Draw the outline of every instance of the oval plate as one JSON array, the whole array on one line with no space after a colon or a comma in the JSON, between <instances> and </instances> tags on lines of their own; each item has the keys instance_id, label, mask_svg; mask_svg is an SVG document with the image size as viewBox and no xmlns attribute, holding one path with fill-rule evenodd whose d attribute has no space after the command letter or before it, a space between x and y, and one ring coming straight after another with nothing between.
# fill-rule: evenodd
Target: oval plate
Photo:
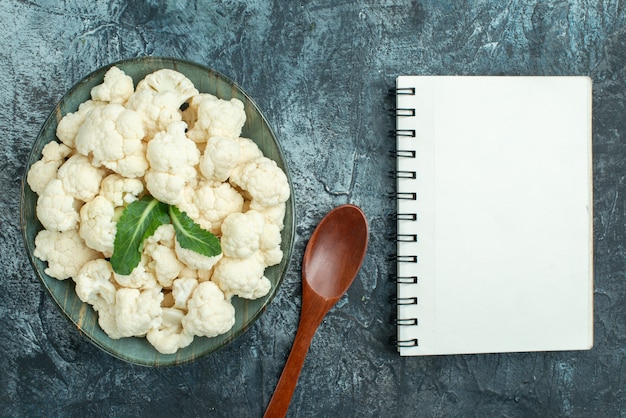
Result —
<instances>
[{"instance_id":1,"label":"oval plate","mask_svg":"<svg viewBox=\"0 0 626 418\"><path fill-rule=\"evenodd\" d=\"M187 363L224 347L248 329L261 314L274 296L286 273L292 251L294 238L294 219L295 215L292 183L281 148L270 126L251 98L231 80L214 70L192 62L170 58L142 57L113 63L91 73L69 90L46 120L34 144L29 157L22 182L21 205L21 228L29 259L40 281L62 311L90 341L113 356L132 363L148 366L161 366ZM111 66L116 66L133 78L135 84L151 72L165 68L176 70L188 77L201 93L210 93L222 99L239 98L244 104L247 119L242 131L242 136L252 139L259 147L265 156L275 161L286 173L291 191L291 198L287 201L281 247L284 255L280 264L266 269L265 274L272 284L271 290L265 297L255 300L246 300L234 297L232 301L236 311L236 320L232 329L227 333L213 338L195 337L191 345L171 355L160 354L145 338L133 338L111 339L99 327L96 314L90 306L80 301L75 293L73 279L60 281L45 274L46 263L33 256L35 235L43 228L36 218L35 211L37 196L26 183L26 176L32 164L41 158L41 151L45 144L56 139L56 126L62 116L78 109L79 104L89 99L91 88L103 82L104 75Z\"/></svg>"}]
</instances>

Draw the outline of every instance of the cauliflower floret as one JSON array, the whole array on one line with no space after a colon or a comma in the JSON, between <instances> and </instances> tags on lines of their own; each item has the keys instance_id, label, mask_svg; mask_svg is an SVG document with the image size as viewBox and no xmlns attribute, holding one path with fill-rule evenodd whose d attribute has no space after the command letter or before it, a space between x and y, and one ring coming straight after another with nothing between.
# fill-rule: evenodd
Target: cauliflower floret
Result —
<instances>
[{"instance_id":1,"label":"cauliflower floret","mask_svg":"<svg viewBox=\"0 0 626 418\"><path fill-rule=\"evenodd\" d=\"M181 272L179 275L179 277L189 278L193 278L197 279L198 277L198 270L194 269L190 267L186 266Z\"/></svg>"},{"instance_id":2,"label":"cauliflower floret","mask_svg":"<svg viewBox=\"0 0 626 418\"><path fill-rule=\"evenodd\" d=\"M278 226L270 223L265 223L263 233L260 238L259 249L263 258L265 266L272 266L280 263L283 257L283 252L280 246L282 237Z\"/></svg>"},{"instance_id":3,"label":"cauliflower floret","mask_svg":"<svg viewBox=\"0 0 626 418\"><path fill-rule=\"evenodd\" d=\"M234 140L239 144L240 148L240 155L238 165L245 164L263 156L263 154L256 143L248 138L240 137Z\"/></svg>"},{"instance_id":4,"label":"cauliflower floret","mask_svg":"<svg viewBox=\"0 0 626 418\"><path fill-rule=\"evenodd\" d=\"M188 303L188 311L182 321L184 332L188 334L209 337L213 337L225 333L231 329L235 322L235 310L232 304L226 298L218 286L214 282L207 281L199 284L194 291L192 296Z\"/></svg>"},{"instance_id":5,"label":"cauliflower floret","mask_svg":"<svg viewBox=\"0 0 626 418\"><path fill-rule=\"evenodd\" d=\"M172 224L165 224L160 226L159 226L153 234L144 241L145 245L156 244L160 244L174 249L175 237L175 230Z\"/></svg>"},{"instance_id":6,"label":"cauliflower floret","mask_svg":"<svg viewBox=\"0 0 626 418\"><path fill-rule=\"evenodd\" d=\"M113 271L109 262L103 258L99 258L88 262L81 268L79 272L74 278L76 284L75 289L76 293L80 300L91 305L95 304L101 300L105 301L109 305L115 303L116 293L116 288L113 282Z\"/></svg>"},{"instance_id":7,"label":"cauliflower floret","mask_svg":"<svg viewBox=\"0 0 626 418\"><path fill-rule=\"evenodd\" d=\"M266 224L272 224L278 227L279 231L282 231L284 227L284 222L286 211L286 203L280 203L280 204L272 206L262 208L258 208L254 209L263 214ZM249 207L246 209L249 210Z\"/></svg>"},{"instance_id":8,"label":"cauliflower floret","mask_svg":"<svg viewBox=\"0 0 626 418\"><path fill-rule=\"evenodd\" d=\"M189 99L198 93L192 82L182 74L174 70L164 69L150 74L138 83L136 90L127 102L126 107L136 111L141 115L148 139L152 138L157 132L164 130L172 123L181 121L182 117L180 107Z\"/></svg>"},{"instance_id":9,"label":"cauliflower floret","mask_svg":"<svg viewBox=\"0 0 626 418\"><path fill-rule=\"evenodd\" d=\"M80 218L78 210L80 202L74 199L74 197L68 194L63 187L62 180L55 178L48 183L41 194L38 198L36 206L36 211L37 217L45 229L60 231L66 231L76 229Z\"/></svg>"},{"instance_id":10,"label":"cauliflower floret","mask_svg":"<svg viewBox=\"0 0 626 418\"><path fill-rule=\"evenodd\" d=\"M200 153L194 142L188 139L185 135L186 123L178 122L170 125L166 131L157 133L148 144L147 151L147 158L150 164L150 168L145 175L146 187L153 197L162 202L174 205L178 204L183 198L183 191L188 183L195 179L197 172L195 166L199 163Z\"/></svg>"},{"instance_id":11,"label":"cauliflower floret","mask_svg":"<svg viewBox=\"0 0 626 418\"><path fill-rule=\"evenodd\" d=\"M104 170L94 167L90 162L88 158L80 154L73 154L58 170L57 177L61 180L65 191L70 195L77 199L87 202L93 199L98 193L100 189L100 184L105 173Z\"/></svg>"},{"instance_id":12,"label":"cauliflower floret","mask_svg":"<svg viewBox=\"0 0 626 418\"><path fill-rule=\"evenodd\" d=\"M198 91L190 80L180 72L169 69L160 69L146 76L138 83L136 91L147 90L164 97L169 97L172 103L176 103L176 107L178 108L189 99L193 96L199 94Z\"/></svg>"},{"instance_id":13,"label":"cauliflower floret","mask_svg":"<svg viewBox=\"0 0 626 418\"><path fill-rule=\"evenodd\" d=\"M258 211L251 210L245 213L235 213L231 214L223 220L221 231L222 231L221 244L224 256L234 258L247 258L259 250L259 242L264 229L264 220L262 215Z\"/></svg>"},{"instance_id":14,"label":"cauliflower floret","mask_svg":"<svg viewBox=\"0 0 626 418\"><path fill-rule=\"evenodd\" d=\"M158 286L158 283L154 273L147 268L149 257L143 254L139 264L133 270L130 275L122 275L114 272L114 276L115 282L124 287L140 289L150 289Z\"/></svg>"},{"instance_id":15,"label":"cauliflower floret","mask_svg":"<svg viewBox=\"0 0 626 418\"><path fill-rule=\"evenodd\" d=\"M116 207L121 207L138 200L138 196L142 193L144 188L141 180L134 178L125 178L115 173L107 176L102 180L100 194L112 203Z\"/></svg>"},{"instance_id":16,"label":"cauliflower floret","mask_svg":"<svg viewBox=\"0 0 626 418\"><path fill-rule=\"evenodd\" d=\"M217 284L229 300L233 296L237 296L247 299L256 299L266 295L271 288L271 284L267 278L263 275L265 267L263 257L258 252L247 258L243 259L224 257L216 264L211 280Z\"/></svg>"},{"instance_id":17,"label":"cauliflower floret","mask_svg":"<svg viewBox=\"0 0 626 418\"><path fill-rule=\"evenodd\" d=\"M115 318L118 332L124 337L138 336L139 337L145 336L148 331L161 326L162 316L162 312L161 303L163 299L163 295L160 288L157 287L141 291L137 289L125 288L120 288L115 295Z\"/></svg>"},{"instance_id":18,"label":"cauliflower floret","mask_svg":"<svg viewBox=\"0 0 626 418\"><path fill-rule=\"evenodd\" d=\"M233 169L239 162L241 152L239 144L236 140L224 137L212 137L208 139L204 153L200 159L199 168L203 176L207 179L221 182L225 182Z\"/></svg>"},{"instance_id":19,"label":"cauliflower floret","mask_svg":"<svg viewBox=\"0 0 626 418\"><path fill-rule=\"evenodd\" d=\"M149 265L149 266L154 272L160 285L164 287L170 287L174 279L177 278L181 270L185 267L184 264L179 261L173 248L170 248L163 245L153 244L145 248L146 253L150 256L152 260Z\"/></svg>"},{"instance_id":20,"label":"cauliflower floret","mask_svg":"<svg viewBox=\"0 0 626 418\"><path fill-rule=\"evenodd\" d=\"M200 186L199 185L204 183L200 181L196 178L187 184L184 188L181 194L181 197L177 205L176 205L181 212L183 212L197 223L200 217L200 212L198 208L194 203L194 198L197 190Z\"/></svg>"},{"instance_id":21,"label":"cauliflower floret","mask_svg":"<svg viewBox=\"0 0 626 418\"><path fill-rule=\"evenodd\" d=\"M251 208L258 209L265 207L274 206L286 202L290 195L289 183L285 174L281 168L277 166L276 162L266 157L262 157L247 163L236 167L232 172L230 178L230 182L248 193L252 197Z\"/></svg>"},{"instance_id":22,"label":"cauliflower floret","mask_svg":"<svg viewBox=\"0 0 626 418\"><path fill-rule=\"evenodd\" d=\"M216 187L209 183L199 186L196 190L193 199L193 205L197 208L199 215L197 218L192 217L201 227L217 235L221 235L221 229L223 220L230 214L241 212L243 208L244 200L240 193L236 190L228 183L222 183Z\"/></svg>"},{"instance_id":23,"label":"cauliflower floret","mask_svg":"<svg viewBox=\"0 0 626 418\"><path fill-rule=\"evenodd\" d=\"M105 102L87 100L79 105L78 111L71 113L67 113L59 122L57 126L56 133L57 138L68 147L73 148L75 147L75 139L79 129L83 123L87 114L96 107L103 106L107 103Z\"/></svg>"},{"instance_id":24,"label":"cauliflower floret","mask_svg":"<svg viewBox=\"0 0 626 418\"><path fill-rule=\"evenodd\" d=\"M42 158L34 163L29 170L27 177L27 182L34 193L41 194L49 181L55 177L60 166L64 163L65 159L71 152L71 148L54 140L45 145L42 150Z\"/></svg>"},{"instance_id":25,"label":"cauliflower floret","mask_svg":"<svg viewBox=\"0 0 626 418\"><path fill-rule=\"evenodd\" d=\"M181 277L173 281L172 288L172 295L174 299L174 307L186 311L187 309L187 303L193 292L198 285L198 280L194 278L188 277Z\"/></svg>"},{"instance_id":26,"label":"cauliflower floret","mask_svg":"<svg viewBox=\"0 0 626 418\"><path fill-rule=\"evenodd\" d=\"M190 98L187 103L188 105L182 112L182 120L186 122L188 126L188 137L198 144L206 143L208 137L205 131L199 126L196 129L195 125L198 120L198 108L203 101L218 101L219 99L214 95L207 93L200 93Z\"/></svg>"},{"instance_id":27,"label":"cauliflower floret","mask_svg":"<svg viewBox=\"0 0 626 418\"><path fill-rule=\"evenodd\" d=\"M183 311L175 308L162 308L162 321L160 326L150 329L146 335L147 340L162 354L174 354L179 349L188 346L194 339L193 335L185 333L183 329L182 322L185 315Z\"/></svg>"},{"instance_id":28,"label":"cauliflower floret","mask_svg":"<svg viewBox=\"0 0 626 418\"><path fill-rule=\"evenodd\" d=\"M101 195L97 195L93 200L84 204L80 211L80 217L79 234L85 241L86 245L93 249L102 252L107 258L112 255L114 247L114 241L116 233L116 222L113 220L115 216L115 208L111 202Z\"/></svg>"},{"instance_id":29,"label":"cauliflower floret","mask_svg":"<svg viewBox=\"0 0 626 418\"><path fill-rule=\"evenodd\" d=\"M96 311L98 316L98 323L102 329L110 338L114 339L118 339L124 336L118 331L115 315L115 304L111 304L107 303L104 299L101 299L96 301L96 302L93 306L94 311Z\"/></svg>"},{"instance_id":30,"label":"cauliflower floret","mask_svg":"<svg viewBox=\"0 0 626 418\"><path fill-rule=\"evenodd\" d=\"M119 104L112 103L92 109L78 130L76 137L76 148L79 153L92 158L92 165L97 167L104 166L128 178L134 178L143 176L148 167L145 152L146 145L142 140L145 135L140 116L137 112L125 108Z\"/></svg>"},{"instance_id":31,"label":"cauliflower floret","mask_svg":"<svg viewBox=\"0 0 626 418\"><path fill-rule=\"evenodd\" d=\"M35 243L34 256L43 261L47 261L48 267L44 270L46 274L59 280L64 280L70 277L75 277L84 264L101 256L98 252L86 246L83 240L79 235L77 230L71 230L64 232L52 231L44 229L39 232L35 238Z\"/></svg>"},{"instance_id":32,"label":"cauliflower floret","mask_svg":"<svg viewBox=\"0 0 626 418\"><path fill-rule=\"evenodd\" d=\"M151 237L145 240L144 245L144 253L152 259L148 264L149 270L153 271L160 285L167 288L171 287L173 280L177 278L182 270L185 266L177 257L174 247L174 239L175 233L172 224L166 224L160 226Z\"/></svg>"},{"instance_id":33,"label":"cauliflower floret","mask_svg":"<svg viewBox=\"0 0 626 418\"><path fill-rule=\"evenodd\" d=\"M175 251L178 259L188 267L192 269L203 270L211 270L214 266L221 258L223 254L221 253L215 256L211 256L211 257L203 255L192 250L185 249L181 247L177 240L175 246Z\"/></svg>"},{"instance_id":34,"label":"cauliflower floret","mask_svg":"<svg viewBox=\"0 0 626 418\"><path fill-rule=\"evenodd\" d=\"M132 78L113 65L105 74L103 83L92 88L90 93L93 100L120 104L124 105L127 101L134 91L134 84Z\"/></svg>"},{"instance_id":35,"label":"cauliflower floret","mask_svg":"<svg viewBox=\"0 0 626 418\"><path fill-rule=\"evenodd\" d=\"M188 134L189 138L196 142L205 142L211 137L216 136L236 139L240 136L243 126L246 120L246 116L243 103L239 99L235 98L228 100L219 99L209 94L203 94L193 98L190 102L190 106L187 110L191 115L185 117L188 120L193 120L189 130ZM192 115L196 116L194 121Z\"/></svg>"}]
</instances>

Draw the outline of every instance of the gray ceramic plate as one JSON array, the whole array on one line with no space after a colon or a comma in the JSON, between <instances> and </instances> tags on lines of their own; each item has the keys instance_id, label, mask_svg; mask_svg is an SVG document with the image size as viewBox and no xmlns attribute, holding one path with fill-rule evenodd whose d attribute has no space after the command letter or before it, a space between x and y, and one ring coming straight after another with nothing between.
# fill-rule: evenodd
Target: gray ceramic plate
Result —
<instances>
[{"instance_id":1,"label":"gray ceramic plate","mask_svg":"<svg viewBox=\"0 0 626 418\"><path fill-rule=\"evenodd\" d=\"M45 275L46 263L33 256L35 236L42 228L35 215L37 195L30 189L25 180L28 171L31 165L41 158L41 151L45 144L54 140L57 123L63 115L77 110L79 104L89 99L91 88L103 82L104 75L111 66L115 65L133 78L136 83L150 73L163 68L174 69L187 76L200 92L210 93L225 99L236 97L245 104L247 120L243 128L242 136L253 139L267 157L274 160L286 172L293 196L293 188L282 151L271 128L251 98L229 79L210 68L186 61L169 58L144 57L113 63L90 74L80 81L65 95L46 120L35 142L26 166L21 198L21 222L22 232L29 258L40 281L63 312L80 331L93 343L112 355L129 362L149 366L173 365L187 363L223 347L247 330L262 313L275 294L285 275L292 252L294 236L294 201L292 196L287 203L284 229L282 233L282 249L285 256L280 264L266 269L266 275L272 284L272 288L266 297L251 301L233 298L236 314L235 326L226 334L212 338L196 337L191 345L171 355L160 354L143 338L126 338L115 340L108 337L99 327L96 314L90 306L80 302L74 291L74 284L71 279L60 281Z\"/></svg>"}]
</instances>

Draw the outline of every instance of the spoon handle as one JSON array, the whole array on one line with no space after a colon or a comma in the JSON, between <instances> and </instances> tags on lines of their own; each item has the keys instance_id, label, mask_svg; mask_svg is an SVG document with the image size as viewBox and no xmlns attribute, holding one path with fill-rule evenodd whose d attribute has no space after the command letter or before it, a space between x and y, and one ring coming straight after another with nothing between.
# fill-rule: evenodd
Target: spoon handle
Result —
<instances>
[{"instance_id":1,"label":"spoon handle","mask_svg":"<svg viewBox=\"0 0 626 418\"><path fill-rule=\"evenodd\" d=\"M311 326L299 327L293 343L292 348L274 393L266 410L264 418L284 417L287 413L292 397L296 387L301 370L311 342L316 330L316 325ZM321 322L321 317L318 322Z\"/></svg>"}]
</instances>

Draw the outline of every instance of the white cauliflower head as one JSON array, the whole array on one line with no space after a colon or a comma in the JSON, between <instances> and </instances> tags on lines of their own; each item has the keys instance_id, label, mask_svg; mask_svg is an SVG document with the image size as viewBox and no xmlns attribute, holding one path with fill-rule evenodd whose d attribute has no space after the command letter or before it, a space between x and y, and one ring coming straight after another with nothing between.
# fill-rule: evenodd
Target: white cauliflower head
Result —
<instances>
[{"instance_id":1,"label":"white cauliflower head","mask_svg":"<svg viewBox=\"0 0 626 418\"><path fill-rule=\"evenodd\" d=\"M195 112L195 120L190 127L188 134L191 139L197 142L205 142L211 137L215 136L231 138L238 138L246 121L246 116L243 103L239 99L235 98L228 100L219 99L209 94L204 94L193 98L190 102L190 112Z\"/></svg>"},{"instance_id":2,"label":"white cauliflower head","mask_svg":"<svg viewBox=\"0 0 626 418\"><path fill-rule=\"evenodd\" d=\"M107 176L102 180L100 194L112 203L116 207L121 207L138 200L138 196L143 192L144 188L142 181L136 178L125 178L118 174L114 173Z\"/></svg>"},{"instance_id":3,"label":"white cauliflower head","mask_svg":"<svg viewBox=\"0 0 626 418\"><path fill-rule=\"evenodd\" d=\"M188 183L196 178L197 172L195 166L199 163L200 153L194 142L188 139L185 135L186 125L183 121L169 125L167 131L157 133L148 144L147 151L147 158L150 164L150 168L145 175L146 187L152 196L164 203L176 205L183 197L183 190Z\"/></svg>"},{"instance_id":4,"label":"white cauliflower head","mask_svg":"<svg viewBox=\"0 0 626 418\"><path fill-rule=\"evenodd\" d=\"M163 299L163 295L160 288L156 287L150 289L142 290L127 288L122 288L118 289L115 295L115 317L118 331L123 337L139 336L137 337L145 336L148 331L161 326L162 316L162 312L161 303Z\"/></svg>"},{"instance_id":5,"label":"white cauliflower head","mask_svg":"<svg viewBox=\"0 0 626 418\"><path fill-rule=\"evenodd\" d=\"M283 252L281 248L281 231L277 225L270 223L265 223L262 235L260 236L259 249L266 266L272 266L280 263L283 257Z\"/></svg>"},{"instance_id":6,"label":"white cauliflower head","mask_svg":"<svg viewBox=\"0 0 626 418\"><path fill-rule=\"evenodd\" d=\"M263 258L258 252L253 255L244 259L224 257L219 261L215 267L211 280L217 284L229 300L233 296L237 296L247 299L256 299L266 295L271 288L271 284L264 274L265 267Z\"/></svg>"},{"instance_id":7,"label":"white cauliflower head","mask_svg":"<svg viewBox=\"0 0 626 418\"><path fill-rule=\"evenodd\" d=\"M286 203L282 203L273 206L258 208L254 209L263 214L266 224L272 224L278 227L279 231L282 231L284 227L284 221L286 213Z\"/></svg>"},{"instance_id":8,"label":"white cauliflower head","mask_svg":"<svg viewBox=\"0 0 626 418\"><path fill-rule=\"evenodd\" d=\"M64 144L69 147L74 148L75 146L75 139L79 129L83 123L87 114L96 107L103 106L107 103L93 100L87 100L79 105L78 111L68 113L62 117L57 126L56 133L57 138Z\"/></svg>"},{"instance_id":9,"label":"white cauliflower head","mask_svg":"<svg viewBox=\"0 0 626 418\"><path fill-rule=\"evenodd\" d=\"M192 269L201 270L211 270L216 263L222 258L223 254L221 253L215 256L206 256L189 249L182 248L176 240L175 247L175 252L178 259L188 267Z\"/></svg>"},{"instance_id":10,"label":"white cauliflower head","mask_svg":"<svg viewBox=\"0 0 626 418\"><path fill-rule=\"evenodd\" d=\"M55 141L51 141L42 148L42 158L34 163L30 168L27 175L27 182L33 192L41 194L49 181L56 177L57 172L59 168L64 162L66 157L70 155L72 150L64 144Z\"/></svg>"},{"instance_id":11,"label":"white cauliflower head","mask_svg":"<svg viewBox=\"0 0 626 418\"><path fill-rule=\"evenodd\" d=\"M166 224L160 226L151 237L145 240L144 245L143 253L148 256L150 260L147 265L149 270L153 271L160 285L167 288L171 287L173 280L177 278L185 266L177 257L174 247L174 239L175 233L172 224Z\"/></svg>"},{"instance_id":12,"label":"white cauliflower head","mask_svg":"<svg viewBox=\"0 0 626 418\"><path fill-rule=\"evenodd\" d=\"M187 304L193 292L198 285L198 281L196 278L188 277L181 277L173 281L172 288L172 295L174 299L174 303L173 307L186 311L187 309Z\"/></svg>"},{"instance_id":13,"label":"white cauliflower head","mask_svg":"<svg viewBox=\"0 0 626 418\"><path fill-rule=\"evenodd\" d=\"M259 250L260 239L263 233L264 227L264 218L259 212L252 210L244 213L233 213L224 219L221 229L222 233L221 242L223 252L225 256L233 258L247 258Z\"/></svg>"},{"instance_id":14,"label":"white cauliflower head","mask_svg":"<svg viewBox=\"0 0 626 418\"><path fill-rule=\"evenodd\" d=\"M199 216L195 221L204 228L217 235L221 235L221 228L223 220L232 213L237 213L242 211L244 203L244 197L228 183L223 183L216 186L212 184L206 183L199 186L195 191L193 198L193 204L198 210Z\"/></svg>"},{"instance_id":15,"label":"white cauliflower head","mask_svg":"<svg viewBox=\"0 0 626 418\"><path fill-rule=\"evenodd\" d=\"M91 305L98 303L98 301L103 300L109 305L115 303L116 293L116 288L113 281L113 271L109 261L99 258L88 262L82 267L77 275L73 279L76 284L75 289L76 293L80 300Z\"/></svg>"},{"instance_id":16,"label":"white cauliflower head","mask_svg":"<svg viewBox=\"0 0 626 418\"><path fill-rule=\"evenodd\" d=\"M46 274L59 280L64 280L70 277L76 277L83 265L90 261L101 257L100 253L86 246L83 240L75 229L64 232L54 231L43 229L35 236L35 243L34 256L43 261L47 261L48 267L44 270Z\"/></svg>"},{"instance_id":17,"label":"white cauliflower head","mask_svg":"<svg viewBox=\"0 0 626 418\"><path fill-rule=\"evenodd\" d=\"M111 202L99 194L92 200L83 205L80 210L80 215L79 234L84 240L87 246L101 252L108 257L112 255L114 247L114 241L116 233L115 208Z\"/></svg>"},{"instance_id":18,"label":"white cauliflower head","mask_svg":"<svg viewBox=\"0 0 626 418\"><path fill-rule=\"evenodd\" d=\"M37 217L45 229L56 231L66 231L76 229L80 218L78 210L81 203L63 189L62 180L55 178L48 182L48 183L37 199L36 210Z\"/></svg>"},{"instance_id":19,"label":"white cauliflower head","mask_svg":"<svg viewBox=\"0 0 626 418\"><path fill-rule=\"evenodd\" d=\"M99 299L96 303L92 305L94 310L97 314L98 318L98 323L102 329L110 338L114 339L118 339L124 337L117 328L117 324L115 314L115 303L111 304L107 303L104 299Z\"/></svg>"},{"instance_id":20,"label":"white cauliflower head","mask_svg":"<svg viewBox=\"0 0 626 418\"><path fill-rule=\"evenodd\" d=\"M203 155L200 159L199 168L201 173L206 179L214 181L224 182L228 179L233 168L239 163L241 152L240 145L235 139L224 137L217 137L215 136L208 139Z\"/></svg>"},{"instance_id":21,"label":"white cauliflower head","mask_svg":"<svg viewBox=\"0 0 626 418\"><path fill-rule=\"evenodd\" d=\"M136 90L127 102L126 107L136 111L140 114L148 139L152 138L157 132L164 130L171 124L182 120L180 108L185 102L198 93L192 82L182 74L174 70L162 69L148 75L138 83Z\"/></svg>"},{"instance_id":22,"label":"white cauliflower head","mask_svg":"<svg viewBox=\"0 0 626 418\"><path fill-rule=\"evenodd\" d=\"M134 91L134 84L132 78L117 67L113 66L105 73L103 83L96 86L91 89L90 93L93 100L98 101L113 103L124 105L127 101Z\"/></svg>"},{"instance_id":23,"label":"white cauliflower head","mask_svg":"<svg viewBox=\"0 0 626 418\"><path fill-rule=\"evenodd\" d=\"M70 195L76 199L87 202L93 199L99 192L100 188L100 184L105 173L104 170L93 166L86 156L79 154L74 154L58 168L57 176L62 182L64 190Z\"/></svg>"},{"instance_id":24,"label":"white cauliflower head","mask_svg":"<svg viewBox=\"0 0 626 418\"><path fill-rule=\"evenodd\" d=\"M160 286L155 275L147 266L149 258L143 253L139 264L135 267L129 275L125 275L114 273L115 282L124 287L139 289L148 289Z\"/></svg>"},{"instance_id":25,"label":"white cauliflower head","mask_svg":"<svg viewBox=\"0 0 626 418\"><path fill-rule=\"evenodd\" d=\"M185 314L182 310L174 308L162 308L162 321L160 325L149 330L146 335L147 340L162 354L174 354L178 349L186 347L193 341L194 337L192 334L185 333L183 327L182 322Z\"/></svg>"},{"instance_id":26,"label":"white cauliflower head","mask_svg":"<svg viewBox=\"0 0 626 418\"><path fill-rule=\"evenodd\" d=\"M187 107L182 112L182 120L186 122L188 127L188 137L198 144L205 143L208 139L207 132L202 124L195 126L198 121L198 108L203 101L215 102L219 100L216 96L208 93L200 93L190 98L187 103Z\"/></svg>"},{"instance_id":27,"label":"white cauliflower head","mask_svg":"<svg viewBox=\"0 0 626 418\"><path fill-rule=\"evenodd\" d=\"M237 165L245 164L263 156L262 152L254 141L248 138L243 137L239 137L234 140L239 144L240 148L240 157Z\"/></svg>"},{"instance_id":28,"label":"white cauliflower head","mask_svg":"<svg viewBox=\"0 0 626 418\"><path fill-rule=\"evenodd\" d=\"M231 329L235 322L235 310L232 304L225 297L223 293L215 283L209 281L198 284L194 291L191 298L188 302L188 311L182 321L183 328L185 333L199 336L212 337L226 333Z\"/></svg>"},{"instance_id":29,"label":"white cauliflower head","mask_svg":"<svg viewBox=\"0 0 626 418\"><path fill-rule=\"evenodd\" d=\"M286 202L290 195L290 190L288 181L286 176L282 169L277 166L276 162L266 157L262 157L247 163L236 167L231 173L230 182L248 193L252 199L250 207L255 209L273 206Z\"/></svg>"},{"instance_id":30,"label":"white cauliflower head","mask_svg":"<svg viewBox=\"0 0 626 418\"><path fill-rule=\"evenodd\" d=\"M145 135L140 115L136 112L125 108L119 104L112 103L103 106L99 106L91 110L78 130L75 141L77 151L81 154L90 157L93 165L97 167L104 166L126 177L133 178L143 176L148 166L145 154L145 143L142 141Z\"/></svg>"}]
</instances>

